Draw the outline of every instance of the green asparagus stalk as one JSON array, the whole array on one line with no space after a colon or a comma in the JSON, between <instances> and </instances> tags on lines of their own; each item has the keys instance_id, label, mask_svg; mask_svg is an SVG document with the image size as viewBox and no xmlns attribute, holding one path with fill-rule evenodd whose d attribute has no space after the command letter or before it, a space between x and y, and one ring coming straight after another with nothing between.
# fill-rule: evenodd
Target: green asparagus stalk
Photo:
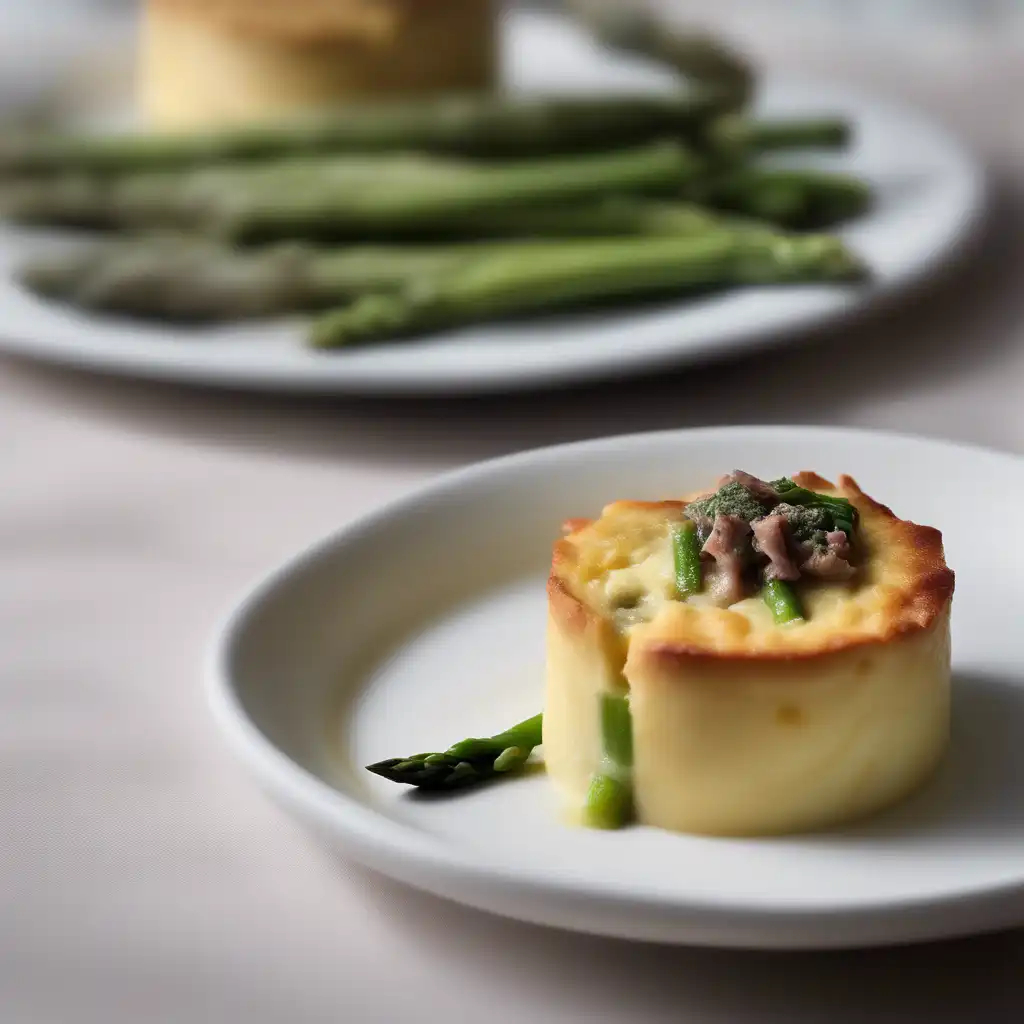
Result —
<instances>
[{"instance_id":1,"label":"green asparagus stalk","mask_svg":"<svg viewBox=\"0 0 1024 1024\"><path fill-rule=\"evenodd\" d=\"M204 239L159 235L102 242L34 260L18 269L18 281L38 295L86 309L181 322L204 322L262 317L331 308L364 293L398 288L408 280L436 275L490 250L491 246L469 244L432 247L361 246L344 249L321 249L301 243L283 243L266 247L240 250ZM531 243L508 243L509 247L526 251Z\"/></svg>"},{"instance_id":2,"label":"green asparagus stalk","mask_svg":"<svg viewBox=\"0 0 1024 1024\"><path fill-rule=\"evenodd\" d=\"M631 711L627 694L602 694L601 706L602 740L604 753L615 766L628 771L633 765L633 740Z\"/></svg>"},{"instance_id":3,"label":"green asparagus stalk","mask_svg":"<svg viewBox=\"0 0 1024 1024\"><path fill-rule=\"evenodd\" d=\"M667 136L685 138L701 131L706 121L726 109L721 96L695 89L670 94L575 97L450 96L423 101L371 103L293 117L289 120L190 133L54 134L9 134L0 141L0 175L83 171L110 175L145 170L203 167L231 162L262 161L298 154L408 152L417 151L494 159L532 157L624 147Z\"/></svg>"},{"instance_id":4,"label":"green asparagus stalk","mask_svg":"<svg viewBox=\"0 0 1024 1024\"><path fill-rule=\"evenodd\" d=\"M506 206L481 202L473 209L452 207L449 214L432 222L398 207L381 211L380 193L402 191L410 204L424 194L438 197L465 180L491 182L486 186L499 194L509 185L487 174L499 168L480 168L426 158L405 157L371 162L350 160L292 163L276 168L226 168L182 174L143 174L110 179L73 175L0 184L0 216L26 224L79 227L107 230L206 228L244 241L296 237L328 242L379 239L431 240L512 237L570 237L639 234L689 234L713 220L750 220L795 229L829 227L864 211L871 202L871 187L856 178L818 172L746 168L712 174L705 169L670 181L682 193L678 199L618 194L585 196L530 199L528 206L516 201ZM648 151L633 153L635 178L625 178L621 161L616 168L616 181L608 180L609 191L641 191L664 179L675 157ZM351 212L372 194L377 195L376 215L358 222Z\"/></svg>"},{"instance_id":5,"label":"green asparagus stalk","mask_svg":"<svg viewBox=\"0 0 1024 1024\"><path fill-rule=\"evenodd\" d=\"M482 210L470 217L454 218L430 231L440 238L588 237L660 234L687 234L726 222L741 225L741 217L726 217L707 208L676 200L624 195L615 195L591 201L548 203L522 208ZM163 186L153 181L128 183L69 176L0 186L0 216L25 224L105 230L161 229L161 219L174 227L177 186L163 178ZM352 229L323 222L306 231L322 242L351 241ZM390 242L408 233L396 220L387 236ZM423 228L411 232L414 240L424 239ZM151 190L144 199L141 189L143 183ZM230 187L230 179L224 179L223 189Z\"/></svg>"},{"instance_id":6,"label":"green asparagus stalk","mask_svg":"<svg viewBox=\"0 0 1024 1024\"><path fill-rule=\"evenodd\" d=\"M672 195L699 173L700 161L677 143L663 142L633 150L582 157L571 157L488 167L461 166L457 175L438 174L416 182L369 182L356 193L347 188L295 189L280 197L258 189L248 195L239 193L213 210L205 223L221 236L244 244L284 237L319 237L321 232L333 238L344 232L356 237L390 235L397 231L428 236L452 231L451 224L462 224L462 231L476 233L475 219L510 215L541 205L598 200L608 195Z\"/></svg>"},{"instance_id":7,"label":"green asparagus stalk","mask_svg":"<svg viewBox=\"0 0 1024 1024\"><path fill-rule=\"evenodd\" d=\"M605 830L616 830L626 826L633 812L632 787L626 782L611 775L597 774L591 779L585 801L583 815L583 824L589 828Z\"/></svg>"},{"instance_id":8,"label":"green asparagus stalk","mask_svg":"<svg viewBox=\"0 0 1024 1024\"><path fill-rule=\"evenodd\" d=\"M804 615L800 601L794 588L787 582L780 580L770 580L765 583L762 594L763 599L771 611L776 624L781 625L804 619Z\"/></svg>"},{"instance_id":9,"label":"green asparagus stalk","mask_svg":"<svg viewBox=\"0 0 1024 1024\"><path fill-rule=\"evenodd\" d=\"M673 551L677 594L682 599L701 592L703 585L701 559L701 546L695 523L687 521L679 525L673 533Z\"/></svg>"},{"instance_id":10,"label":"green asparagus stalk","mask_svg":"<svg viewBox=\"0 0 1024 1024\"><path fill-rule=\"evenodd\" d=\"M791 169L771 170L752 166L696 177L684 187L683 193L686 200L718 210L759 220L793 230L821 230L838 224L862 213L871 205L872 193L868 183L852 176L829 172Z\"/></svg>"},{"instance_id":11,"label":"green asparagus stalk","mask_svg":"<svg viewBox=\"0 0 1024 1024\"><path fill-rule=\"evenodd\" d=\"M633 727L628 694L606 694L601 695L601 721L603 754L601 770L592 777L583 809L583 820L588 827L603 829L616 829L625 826L632 814Z\"/></svg>"},{"instance_id":12,"label":"green asparagus stalk","mask_svg":"<svg viewBox=\"0 0 1024 1024\"><path fill-rule=\"evenodd\" d=\"M600 41L611 48L653 60L706 87L713 88L730 108L739 109L747 104L755 92L756 78L754 70L747 60L722 41L702 32L684 32L671 26L651 11L636 3L628 3L621 0L569 0L569 6Z\"/></svg>"},{"instance_id":13,"label":"green asparagus stalk","mask_svg":"<svg viewBox=\"0 0 1024 1024\"><path fill-rule=\"evenodd\" d=\"M747 230L763 230L766 225L736 216L720 214L716 211L686 202L647 197L619 195L590 202L540 206L519 210L496 210L476 219L474 229L480 238L510 237L567 239L591 237L644 236L689 236L722 229Z\"/></svg>"},{"instance_id":14,"label":"green asparagus stalk","mask_svg":"<svg viewBox=\"0 0 1024 1024\"><path fill-rule=\"evenodd\" d=\"M68 223L107 228L196 230L236 241L252 242L291 238L380 238L478 235L492 221L496 231L510 230L518 213L536 209L601 202L610 196L674 195L701 170L699 160L676 142L661 142L639 148L595 155L484 165L428 157L352 158L286 162L279 167L219 169L180 174L142 174L110 179L46 179L0 188L0 216L31 223Z\"/></svg>"},{"instance_id":15,"label":"green asparagus stalk","mask_svg":"<svg viewBox=\"0 0 1024 1024\"><path fill-rule=\"evenodd\" d=\"M184 226L200 217L206 208L239 191L308 189L312 180L322 188L328 180L333 187L360 188L365 181L387 175L391 181L401 169L412 179L421 168L418 159L410 157L370 161L358 158L281 160L263 165L230 165L179 171L146 171L109 176L78 172L0 180L0 216L22 224L113 230ZM421 167L426 174L434 168L429 163Z\"/></svg>"},{"instance_id":16,"label":"green asparagus stalk","mask_svg":"<svg viewBox=\"0 0 1024 1024\"><path fill-rule=\"evenodd\" d=\"M764 226L730 219L687 204L651 202L618 197L591 205L541 208L522 211L518 218L499 211L487 227L497 235L506 230L512 239L503 241L450 243L428 246L363 245L330 249L303 242L283 242L261 247L241 248L181 233L131 234L35 257L17 269L18 281L36 294L87 309L184 322L231 320L317 310L339 305L362 294L396 289L409 281L435 276L479 257L514 252L526 259L533 250L544 254L555 243L547 235L611 237L632 234L694 236L723 231L765 232ZM531 235L533 239L515 239L515 230Z\"/></svg>"},{"instance_id":17,"label":"green asparagus stalk","mask_svg":"<svg viewBox=\"0 0 1024 1024\"><path fill-rule=\"evenodd\" d=\"M117 238L37 257L17 269L17 280L36 294L86 309L184 322L232 320L316 310L337 305L365 293L393 290L412 280L436 275L486 255L544 253L555 243L548 241L481 242L432 246L362 246L334 249L298 242L280 243L261 248L238 248L190 235L161 233ZM565 235L593 233L608 237L631 232L695 237L721 231L765 232L760 225L727 219L689 205L614 199L592 206L525 210L519 223L535 221L537 236L563 229Z\"/></svg>"},{"instance_id":18,"label":"green asparagus stalk","mask_svg":"<svg viewBox=\"0 0 1024 1024\"><path fill-rule=\"evenodd\" d=\"M843 118L835 117L757 120L734 113L709 122L705 139L701 140L701 146L721 155L744 156L770 153L782 150L833 150L845 148L849 143L852 132L851 124Z\"/></svg>"},{"instance_id":19,"label":"green asparagus stalk","mask_svg":"<svg viewBox=\"0 0 1024 1024\"><path fill-rule=\"evenodd\" d=\"M492 737L467 739L440 753L417 754L407 758L393 758L367 766L368 771L393 782L432 791L451 791L512 774L522 769L534 749L542 743L543 716L539 715L515 726L511 729Z\"/></svg>"},{"instance_id":20,"label":"green asparagus stalk","mask_svg":"<svg viewBox=\"0 0 1024 1024\"><path fill-rule=\"evenodd\" d=\"M400 291L364 296L345 308L325 314L315 323L311 340L317 348L331 348L395 338L494 319L570 309L607 301L671 295L730 285L856 280L865 276L862 264L837 239L827 236L788 236L721 232L686 238L621 239L559 245L528 255L497 251L435 278L414 281Z\"/></svg>"}]
</instances>

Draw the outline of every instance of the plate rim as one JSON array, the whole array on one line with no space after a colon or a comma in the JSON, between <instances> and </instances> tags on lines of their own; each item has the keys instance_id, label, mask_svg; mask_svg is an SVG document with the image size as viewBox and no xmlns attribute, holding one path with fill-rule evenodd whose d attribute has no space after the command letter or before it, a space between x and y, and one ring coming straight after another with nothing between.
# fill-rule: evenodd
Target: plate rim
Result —
<instances>
[{"instance_id":1,"label":"plate rim","mask_svg":"<svg viewBox=\"0 0 1024 1024\"><path fill-rule=\"evenodd\" d=\"M281 808L298 816L316 832L329 834L351 859L403 883L470 906L540 924L605 935L666 943L754 949L818 949L892 945L992 931L1018 923L1024 918L1024 872L1002 882L969 884L940 896L930 894L786 907L717 895L666 900L653 894L601 889L533 869L518 872L506 866L483 867L471 858L454 855L448 846L387 817L295 762L269 738L249 715L232 672L232 657L251 619L282 587L339 548L360 543L361 536L416 509L421 503L526 464L570 458L576 453L668 442L699 443L701 438L739 438L753 431L783 439L812 429L828 438L919 444L1024 468L1024 457L991 447L902 432L828 426L750 424L640 432L545 446L487 460L443 473L320 537L263 575L220 621L205 654L203 677L208 708L221 735L237 762ZM564 912L517 914L503 905L511 901L585 904L594 916L622 915L622 927L566 925Z\"/></svg>"}]
</instances>

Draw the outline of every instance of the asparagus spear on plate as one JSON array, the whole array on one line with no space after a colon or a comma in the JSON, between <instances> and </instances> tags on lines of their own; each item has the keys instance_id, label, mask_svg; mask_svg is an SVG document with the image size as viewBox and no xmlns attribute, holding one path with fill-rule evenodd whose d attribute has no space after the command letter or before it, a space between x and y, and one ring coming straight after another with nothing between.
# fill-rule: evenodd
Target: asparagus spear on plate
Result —
<instances>
[{"instance_id":1,"label":"asparagus spear on plate","mask_svg":"<svg viewBox=\"0 0 1024 1024\"><path fill-rule=\"evenodd\" d=\"M335 306L365 292L395 288L413 277L437 274L486 249L474 244L433 247L358 246L345 249L320 249L296 242L240 251L199 237L156 235L91 244L69 252L40 257L19 269L18 280L36 294L92 310L185 322L231 320L287 314Z\"/></svg>"},{"instance_id":2,"label":"asparagus spear on plate","mask_svg":"<svg viewBox=\"0 0 1024 1024\"><path fill-rule=\"evenodd\" d=\"M326 313L315 322L311 340L316 347L331 348L396 338L507 317L557 311L610 301L680 294L731 285L859 280L866 274L863 265L838 239L828 236L788 236L724 231L687 238L618 239L560 245L528 256L498 250L436 277L414 279L399 291L364 296L346 307Z\"/></svg>"},{"instance_id":3,"label":"asparagus spear on plate","mask_svg":"<svg viewBox=\"0 0 1024 1024\"><path fill-rule=\"evenodd\" d=\"M275 315L337 306L363 293L392 290L411 280L433 277L464 262L491 255L497 247L524 257L565 241L543 240L546 236L612 236L630 234L689 236L724 230L764 231L763 226L722 218L709 211L679 203L656 203L615 198L592 205L542 208L513 215L499 210L483 227L486 234L532 234L535 238L425 246L365 245L329 249L297 241L250 248L239 248L202 238L179 234L129 235L40 256L18 268L17 279L34 293L87 309L185 322L223 320Z\"/></svg>"},{"instance_id":4,"label":"asparagus spear on plate","mask_svg":"<svg viewBox=\"0 0 1024 1024\"><path fill-rule=\"evenodd\" d=\"M329 241L621 235L689 233L712 215L676 199L790 228L826 228L864 211L871 201L871 187L857 178L817 171L775 170L746 167L712 171L670 144L602 157L479 168L453 162L413 157L289 162L260 168L224 168L187 173L148 173L108 179L73 174L0 184L0 215L25 224L85 227L106 230L179 227L198 229L246 242L298 237ZM660 196L638 194L646 191L667 193Z\"/></svg>"},{"instance_id":5,"label":"asparagus spear on plate","mask_svg":"<svg viewBox=\"0 0 1024 1024\"><path fill-rule=\"evenodd\" d=\"M633 725L628 692L620 694L606 693L601 696L602 759L599 771L592 776L583 808L583 821L588 827L607 830L623 828L633 816Z\"/></svg>"},{"instance_id":6,"label":"asparagus spear on plate","mask_svg":"<svg viewBox=\"0 0 1024 1024\"><path fill-rule=\"evenodd\" d=\"M850 175L802 169L768 169L746 166L694 179L683 188L684 196L691 201L723 211L761 220L796 230L814 230L830 227L863 213L872 203L872 189L866 182Z\"/></svg>"},{"instance_id":7,"label":"asparagus spear on plate","mask_svg":"<svg viewBox=\"0 0 1024 1024\"><path fill-rule=\"evenodd\" d=\"M170 227L200 231L246 242L298 237L392 238L396 235L473 235L479 218L502 217L511 221L517 212L538 207L597 201L612 195L674 195L700 172L701 161L678 143L667 141L610 153L485 165L422 156L354 157L285 162L276 166L133 175L110 179L41 179L0 189L0 214L29 223L76 223L117 228Z\"/></svg>"},{"instance_id":8,"label":"asparagus spear on plate","mask_svg":"<svg viewBox=\"0 0 1024 1024\"><path fill-rule=\"evenodd\" d=\"M61 134L8 134L0 140L0 175L85 171L106 174L206 166L242 161L263 161L299 154L372 153L422 151L490 159L532 157L624 147L667 136L683 138L699 134L707 121L727 108L721 97L712 92L692 90L663 94L607 96L518 97L502 96L453 96L414 102L384 102L360 105L268 123L186 133Z\"/></svg>"},{"instance_id":9,"label":"asparagus spear on plate","mask_svg":"<svg viewBox=\"0 0 1024 1024\"><path fill-rule=\"evenodd\" d=\"M704 137L695 144L716 154L737 157L752 156L790 150L840 150L847 146L852 135L852 125L843 117L816 117L757 119L742 115L727 115L709 122Z\"/></svg>"},{"instance_id":10,"label":"asparagus spear on plate","mask_svg":"<svg viewBox=\"0 0 1024 1024\"><path fill-rule=\"evenodd\" d=\"M404 234L429 236L460 230L473 235L476 217L489 217L500 211L504 215L538 206L598 200L612 194L673 196L699 173L702 164L690 151L671 141L613 153L479 167L461 165L453 175L438 166L436 174L414 181L374 181L355 191L327 186L319 190L313 180L308 191L297 188L280 197L264 189L224 198L207 222L219 236L249 243L290 236L315 237L322 231L333 237L346 232L355 237Z\"/></svg>"},{"instance_id":11,"label":"asparagus spear on plate","mask_svg":"<svg viewBox=\"0 0 1024 1024\"><path fill-rule=\"evenodd\" d=\"M494 737L468 739L454 745L444 752L419 754L406 758L393 758L367 766L367 770L390 781L432 791L447 791L459 789L520 771L536 747L542 743L543 715L538 715Z\"/></svg>"}]
</instances>

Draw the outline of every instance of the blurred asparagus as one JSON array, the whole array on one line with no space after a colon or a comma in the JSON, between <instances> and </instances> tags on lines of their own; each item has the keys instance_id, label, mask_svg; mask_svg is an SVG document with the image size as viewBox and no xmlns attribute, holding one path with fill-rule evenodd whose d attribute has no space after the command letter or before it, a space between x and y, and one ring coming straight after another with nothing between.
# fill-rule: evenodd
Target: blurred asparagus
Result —
<instances>
[{"instance_id":1,"label":"blurred asparagus","mask_svg":"<svg viewBox=\"0 0 1024 1024\"><path fill-rule=\"evenodd\" d=\"M827 236L788 236L724 231L687 238L616 239L551 246L542 253L532 252L526 258L515 252L495 251L433 278L414 279L396 292L366 295L349 306L323 315L314 325L310 341L320 349L386 340L489 320L570 309L617 300L633 300L736 285L859 280L866 273L862 264L837 239Z\"/></svg>"},{"instance_id":2,"label":"blurred asparagus","mask_svg":"<svg viewBox=\"0 0 1024 1024\"><path fill-rule=\"evenodd\" d=\"M700 160L675 142L661 142L611 153L482 166L438 158L407 156L286 162L276 167L131 175L107 180L77 177L35 180L0 188L0 214L25 223L73 225L114 229L150 227L193 229L237 241L254 242L285 238L372 238L402 236L471 236L479 233L477 223L493 218L513 225L520 211L540 206L599 200L610 195L674 195L700 172Z\"/></svg>"},{"instance_id":3,"label":"blurred asparagus","mask_svg":"<svg viewBox=\"0 0 1024 1024\"><path fill-rule=\"evenodd\" d=\"M122 239L89 245L75 251L39 258L19 269L18 280L35 293L87 309L177 321L196 322L268 316L333 307L364 292L392 289L415 277L438 274L486 247L472 244L442 247L357 247L326 251L296 241L242 251L204 239L185 236L159 236Z\"/></svg>"},{"instance_id":4,"label":"blurred asparagus","mask_svg":"<svg viewBox=\"0 0 1024 1024\"><path fill-rule=\"evenodd\" d=\"M408 758L393 758L367 766L367 770L390 781L432 791L454 790L520 771L536 747L542 743L543 715L538 715L505 732L489 738L465 740L454 745L444 752L414 755Z\"/></svg>"},{"instance_id":5,"label":"blurred asparagus","mask_svg":"<svg viewBox=\"0 0 1024 1024\"><path fill-rule=\"evenodd\" d=\"M31 174L0 177L0 214L27 223L49 223L88 227L115 228L146 223L162 215L165 220L179 218L209 197L211 202L228 190L242 189L246 193L261 187L280 190L316 187L318 195L328 182L357 189L369 183L416 184L421 181L453 181L456 175L480 177L510 167L508 163L475 164L458 158L406 153L333 155L325 154L279 156L256 162L232 162L208 166L158 170L130 170L107 174L77 168L43 176ZM789 149L833 149L846 144L850 133L848 124L839 118L753 120L744 116L729 116L711 119L688 142L705 160L702 174L716 173L733 168L757 154ZM585 165L585 159L572 162L573 166Z\"/></svg>"},{"instance_id":6,"label":"blurred asparagus","mask_svg":"<svg viewBox=\"0 0 1024 1024\"><path fill-rule=\"evenodd\" d=\"M230 320L312 310L338 305L362 293L397 288L408 280L435 275L500 249L526 256L533 249L542 253L557 241L537 239L454 243L430 246L355 246L331 249L293 240L263 247L240 248L185 234L156 234L114 238L35 258L18 269L17 280L37 294L87 309L180 321ZM616 198L586 206L523 211L516 226L525 230L524 219L536 224L536 235L612 236L630 234L696 235L718 230L763 231L763 226L734 221L685 204L635 202Z\"/></svg>"},{"instance_id":7,"label":"blurred asparagus","mask_svg":"<svg viewBox=\"0 0 1024 1024\"><path fill-rule=\"evenodd\" d=\"M863 213L872 203L872 189L865 181L848 175L803 169L767 169L747 166L695 179L683 188L683 194L690 201L723 211L771 223L794 230L812 230L830 227Z\"/></svg>"},{"instance_id":8,"label":"blurred asparagus","mask_svg":"<svg viewBox=\"0 0 1024 1024\"><path fill-rule=\"evenodd\" d=\"M573 97L452 96L417 102L384 102L344 108L273 123L242 126L192 133L158 134L6 134L0 141L0 175L81 171L105 174L206 166L243 161L265 161L298 154L407 152L414 151L460 155L488 159L552 155L629 146L662 137L686 138L700 133L707 121L728 108L717 92L697 89L669 94Z\"/></svg>"},{"instance_id":9,"label":"blurred asparagus","mask_svg":"<svg viewBox=\"0 0 1024 1024\"><path fill-rule=\"evenodd\" d=\"M193 228L245 243L293 238L329 241L583 236L687 233L713 215L670 197L626 195L629 191L667 192L704 207L789 228L828 228L863 211L870 204L871 188L858 179L824 172L749 168L709 171L669 144L602 158L596 169L592 160L569 160L569 178L551 183L538 170L561 174L566 161L533 163L485 172L460 164L408 157L380 163L347 159L259 169L203 171L186 174L143 174L114 179L62 176L0 187L0 215L25 223L115 230L170 227ZM619 195L601 195L605 187Z\"/></svg>"},{"instance_id":10,"label":"blurred asparagus","mask_svg":"<svg viewBox=\"0 0 1024 1024\"><path fill-rule=\"evenodd\" d=\"M835 150L844 148L849 144L852 134L851 124L841 117L759 119L744 115L727 115L708 122L704 134L692 144L715 155L743 158L788 150Z\"/></svg>"},{"instance_id":11,"label":"blurred asparagus","mask_svg":"<svg viewBox=\"0 0 1024 1024\"><path fill-rule=\"evenodd\" d=\"M753 96L756 85L756 71L744 57L721 41L704 32L684 31L673 27L644 5L624 0L568 0L568 6L602 43L614 49L653 60L704 86L713 88L724 104L735 110L746 106Z\"/></svg>"}]
</instances>

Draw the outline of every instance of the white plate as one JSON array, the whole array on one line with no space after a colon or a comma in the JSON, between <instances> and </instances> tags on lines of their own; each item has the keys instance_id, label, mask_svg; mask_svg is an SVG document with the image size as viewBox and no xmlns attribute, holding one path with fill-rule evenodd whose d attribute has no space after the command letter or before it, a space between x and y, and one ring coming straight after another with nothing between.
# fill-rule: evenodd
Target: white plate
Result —
<instances>
[{"instance_id":1,"label":"white plate","mask_svg":"<svg viewBox=\"0 0 1024 1024\"><path fill-rule=\"evenodd\" d=\"M815 162L865 176L879 192L877 209L841 232L875 270L876 280L868 287L810 286L751 290L624 313L551 318L529 324L479 326L431 338L338 353L316 353L303 347L304 325L298 320L186 329L87 315L38 300L12 283L10 270L37 241L27 233L0 227L0 347L32 357L115 373L237 388L335 393L417 394L498 391L593 380L735 354L745 349L786 341L868 308L930 275L967 241L983 207L983 180L976 163L945 132L922 115L838 86L771 78L766 82L762 104L765 114L840 113L857 124L856 143L847 154ZM610 59L566 22L536 15L510 17L506 35L508 76L513 87L529 90L659 89L671 84L671 76L643 63Z\"/></svg>"},{"instance_id":2,"label":"white plate","mask_svg":"<svg viewBox=\"0 0 1024 1024\"><path fill-rule=\"evenodd\" d=\"M223 631L210 664L209 689L217 721L246 767L275 799L342 852L398 879L464 903L520 919L577 930L655 941L763 948L824 947L896 943L986 930L1024 921L1024 651L1020 636L1024 550L1012 530L984 524L1015 523L1024 500L1024 461L985 451L890 435L821 429L744 427L642 435L546 449L488 463L454 474L349 526L274 574L244 603ZM424 799L368 774L362 766L382 758L445 746L465 736L490 733L542 710L546 571L550 548L564 517L592 514L613 497L660 498L691 491L736 465L769 477L804 469L851 474L902 516L941 527L958 580L954 608L955 727L951 751L937 778L908 802L859 826L808 837L747 841L694 838L639 827L608 835L565 827L542 774L440 801Z\"/></svg>"}]
</instances>

